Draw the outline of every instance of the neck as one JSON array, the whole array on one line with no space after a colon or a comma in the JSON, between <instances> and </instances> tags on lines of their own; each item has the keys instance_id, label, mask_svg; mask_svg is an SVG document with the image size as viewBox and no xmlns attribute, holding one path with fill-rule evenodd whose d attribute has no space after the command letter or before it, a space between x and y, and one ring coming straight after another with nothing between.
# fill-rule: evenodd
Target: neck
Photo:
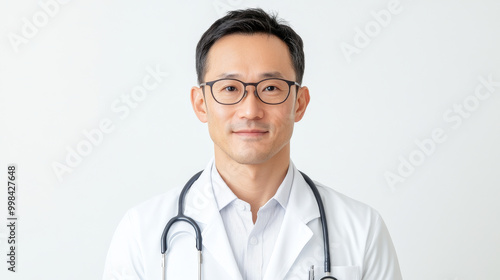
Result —
<instances>
[{"instance_id":1,"label":"neck","mask_svg":"<svg viewBox=\"0 0 500 280\"><path fill-rule=\"evenodd\" d=\"M256 220L258 210L274 196L285 177L290 163L290 150L288 144L272 158L261 163L253 164L239 163L231 159L224 153L216 148L215 151L215 161L217 169L222 178L235 195L240 199L250 204L254 223Z\"/></svg>"}]
</instances>

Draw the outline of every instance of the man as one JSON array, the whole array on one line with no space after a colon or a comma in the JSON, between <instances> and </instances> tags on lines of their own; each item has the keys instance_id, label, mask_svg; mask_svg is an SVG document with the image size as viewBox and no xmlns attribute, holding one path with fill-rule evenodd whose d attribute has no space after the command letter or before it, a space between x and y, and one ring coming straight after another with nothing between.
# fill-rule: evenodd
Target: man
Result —
<instances>
[{"instance_id":1,"label":"man","mask_svg":"<svg viewBox=\"0 0 500 280\"><path fill-rule=\"evenodd\" d=\"M194 111L199 120L208 124L209 132L214 144L214 157L186 195L183 214L192 218L200 228L203 240L201 273L202 279L309 279L314 273L319 280L324 274L324 257L323 236L319 209L311 188L290 160L290 144L294 123L302 120L310 99L308 88L300 85L304 71L303 41L291 28L259 9L233 11L215 22L202 36L196 50L196 64L199 86L191 88L191 100ZM165 225L176 215L180 189L175 189L150 200L130 210L118 226L109 250L103 279L160 279L165 272L167 279L197 279L198 275L194 230L187 222L174 223L167 234L165 268L160 267L160 241ZM332 276L339 280L402 280L395 251L385 225L379 215L369 207L316 183L324 205L329 234Z\"/></svg>"}]
</instances>

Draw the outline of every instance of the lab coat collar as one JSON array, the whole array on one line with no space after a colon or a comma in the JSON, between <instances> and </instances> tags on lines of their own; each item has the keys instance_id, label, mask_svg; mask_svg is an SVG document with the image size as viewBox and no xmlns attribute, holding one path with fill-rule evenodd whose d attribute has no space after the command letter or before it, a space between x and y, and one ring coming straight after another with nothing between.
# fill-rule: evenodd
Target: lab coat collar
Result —
<instances>
[{"instance_id":1,"label":"lab coat collar","mask_svg":"<svg viewBox=\"0 0 500 280\"><path fill-rule=\"evenodd\" d=\"M284 279L286 275L304 247L313 235L313 231L307 225L310 221L319 217L319 210L312 192L300 173L290 161L293 172L292 184L282 225L263 280ZM202 231L203 245L226 271L230 279L242 280L242 277L235 260L213 192L210 177L213 158L208 164L198 180L194 183L186 200L185 214L191 217L199 224Z\"/></svg>"},{"instance_id":2,"label":"lab coat collar","mask_svg":"<svg viewBox=\"0 0 500 280\"><path fill-rule=\"evenodd\" d=\"M313 231L309 228L308 223L313 220L319 218L319 210L314 196L309 186L295 166L291 163L293 170L293 180L287 207L280 231L270 260L263 280L281 279L285 279L286 275L305 246L313 236Z\"/></svg>"},{"instance_id":3,"label":"lab coat collar","mask_svg":"<svg viewBox=\"0 0 500 280\"><path fill-rule=\"evenodd\" d=\"M242 280L242 277L233 254L225 229L213 192L210 176L211 167L213 163L213 158L198 179L192 186L190 192L186 197L185 215L190 217L196 221L202 230L203 246L203 250L209 251L210 254L229 276L223 279L229 279Z\"/></svg>"}]
</instances>

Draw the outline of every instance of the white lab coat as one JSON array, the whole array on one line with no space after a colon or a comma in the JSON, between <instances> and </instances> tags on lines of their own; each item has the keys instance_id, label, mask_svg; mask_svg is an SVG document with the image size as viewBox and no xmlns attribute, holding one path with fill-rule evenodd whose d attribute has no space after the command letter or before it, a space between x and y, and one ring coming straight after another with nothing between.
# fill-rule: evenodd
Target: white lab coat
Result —
<instances>
[{"instance_id":1,"label":"white lab coat","mask_svg":"<svg viewBox=\"0 0 500 280\"><path fill-rule=\"evenodd\" d=\"M327 187L315 182L323 199L329 229L332 275L339 280L402 280L395 251L386 226L377 212L364 204L349 198ZM109 249L103 280L161 279L161 265L160 240L165 225L177 212L177 206L180 187L153 198L128 211L117 228ZM301 175L294 167L294 176L289 200L282 226L263 280L287 279L307 280L310 267L314 264L316 279L320 279L324 274L323 240L318 208L314 197L309 187ZM217 280L229 279L243 280L233 255L218 208L214 200L210 178L211 161L200 177L193 185L187 196L184 214L193 218L201 228L203 239L203 252L202 279ZM195 248L194 232L188 224L181 222L172 226L168 244L166 272L168 280L177 280L197 279L197 252Z\"/></svg>"}]
</instances>

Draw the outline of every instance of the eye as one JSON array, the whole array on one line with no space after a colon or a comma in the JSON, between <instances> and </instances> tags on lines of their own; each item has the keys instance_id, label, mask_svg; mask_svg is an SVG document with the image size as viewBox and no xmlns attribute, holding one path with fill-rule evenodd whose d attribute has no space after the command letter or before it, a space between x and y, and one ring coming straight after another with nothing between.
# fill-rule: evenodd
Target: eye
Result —
<instances>
[{"instance_id":1,"label":"eye","mask_svg":"<svg viewBox=\"0 0 500 280\"><path fill-rule=\"evenodd\" d=\"M238 89L236 87L232 86L228 86L224 88L224 90L232 92L232 91L236 91Z\"/></svg>"},{"instance_id":2,"label":"eye","mask_svg":"<svg viewBox=\"0 0 500 280\"><path fill-rule=\"evenodd\" d=\"M264 91L274 91L278 89L276 86L266 86L264 89Z\"/></svg>"}]
</instances>

